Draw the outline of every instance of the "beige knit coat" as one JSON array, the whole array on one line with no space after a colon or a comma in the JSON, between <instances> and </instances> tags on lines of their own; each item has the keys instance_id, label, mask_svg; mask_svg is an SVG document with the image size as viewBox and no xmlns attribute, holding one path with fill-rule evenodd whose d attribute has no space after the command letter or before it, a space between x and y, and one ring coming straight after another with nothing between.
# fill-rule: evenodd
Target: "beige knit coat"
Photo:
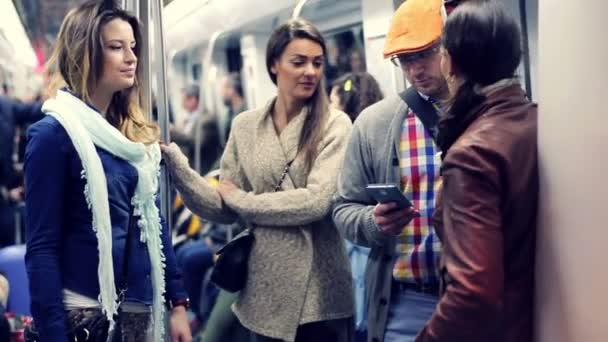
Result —
<instances>
[{"instance_id":1,"label":"beige knit coat","mask_svg":"<svg viewBox=\"0 0 608 342\"><path fill-rule=\"evenodd\" d=\"M337 175L342 163L351 129L351 121L345 113L332 110L324 129L323 139L311 171L307 174L301 155L296 156L299 139L306 114L306 109L292 119L279 136L276 131L270 114L274 101L262 108L242 113L235 118L221 164L221 178L231 180L240 188L223 200L217 191L187 166L187 161L174 145L165 151L165 157L172 171L174 182L189 209L204 218L220 222L230 222L239 217L254 225L255 242L249 259L247 284L233 307L234 312L245 327L259 334L288 341L294 341L298 325L312 322L352 317L354 309L350 269L343 241L330 216L333 196L336 190ZM273 192L287 162L294 160L280 192Z\"/></svg>"}]
</instances>

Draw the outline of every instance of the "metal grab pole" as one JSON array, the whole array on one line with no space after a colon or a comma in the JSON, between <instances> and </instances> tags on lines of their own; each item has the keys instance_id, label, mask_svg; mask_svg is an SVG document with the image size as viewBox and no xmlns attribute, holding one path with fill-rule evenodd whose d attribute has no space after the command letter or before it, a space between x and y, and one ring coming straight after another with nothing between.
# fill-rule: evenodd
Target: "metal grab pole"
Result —
<instances>
[{"instance_id":1,"label":"metal grab pole","mask_svg":"<svg viewBox=\"0 0 608 342\"><path fill-rule=\"evenodd\" d=\"M299 0L294 9L292 13L292 19L299 18L301 14L301 12L307 1L308 0Z\"/></svg>"},{"instance_id":2,"label":"metal grab pole","mask_svg":"<svg viewBox=\"0 0 608 342\"><path fill-rule=\"evenodd\" d=\"M533 94L532 89L530 57L529 43L528 28L526 0L519 0L520 15L520 19L523 39L523 56L524 76L526 91L531 101L533 98Z\"/></svg>"},{"instance_id":3,"label":"metal grab pole","mask_svg":"<svg viewBox=\"0 0 608 342\"><path fill-rule=\"evenodd\" d=\"M152 92L151 85L152 65L151 61L152 48L155 53L155 63L158 63L158 87L156 95L156 102L158 114L158 122L161 132L161 141L166 142L170 141L169 131L168 104L166 90L166 82L165 53L164 35L162 29L162 0L122 0L122 5L124 9L135 14L141 23L142 42L140 42L141 50L141 54L139 61L140 98L143 111L149 116L152 110ZM164 218L169 230L171 230L171 198L169 176L164 165L161 169L160 189L161 203L161 214ZM153 37L154 47L151 43ZM154 36L150 33L154 31Z\"/></svg>"},{"instance_id":4,"label":"metal grab pole","mask_svg":"<svg viewBox=\"0 0 608 342\"><path fill-rule=\"evenodd\" d=\"M169 118L166 75L166 64L165 45L163 25L163 0L152 0L151 13L151 19L150 23L154 23L154 45L155 59L157 74L157 86L156 101L158 116L158 121L161 131L161 141L168 143L170 140ZM171 202L170 179L168 169L163 165L161 172L161 212L166 221L169 229L171 232L171 209L172 207Z\"/></svg>"},{"instance_id":5,"label":"metal grab pole","mask_svg":"<svg viewBox=\"0 0 608 342\"><path fill-rule=\"evenodd\" d=\"M161 141L169 144L170 138L168 108L168 103L166 87L165 43L164 38L162 14L163 6L162 0L151 0L150 14L148 24L155 24L150 26L153 30L155 61L156 70L160 72L156 74L157 77L156 82L157 90L156 94L157 118L161 131ZM170 183L169 173L165 164L162 164L161 169L160 189L161 199L161 213L164 218L169 230L169 236L172 237L171 198ZM170 314L165 316L165 332L164 341L170 341ZM150 72L152 70L150 64Z\"/></svg>"}]
</instances>

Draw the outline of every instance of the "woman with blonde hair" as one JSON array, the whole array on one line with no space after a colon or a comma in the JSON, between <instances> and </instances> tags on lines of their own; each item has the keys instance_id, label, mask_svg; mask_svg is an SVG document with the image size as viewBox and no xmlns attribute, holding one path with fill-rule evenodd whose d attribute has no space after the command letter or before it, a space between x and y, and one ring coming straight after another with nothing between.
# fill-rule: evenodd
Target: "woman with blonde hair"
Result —
<instances>
[{"instance_id":1,"label":"woman with blonde hair","mask_svg":"<svg viewBox=\"0 0 608 342\"><path fill-rule=\"evenodd\" d=\"M266 63L269 75L278 88L277 96L263 107L242 113L235 118L222 159L219 189L214 188L189 167L186 159L175 144L162 148L176 185L187 205L197 214L207 219L222 222L245 221L252 230L255 240L249 257L246 283L232 308L240 322L254 333L255 341L350 341L352 332L353 298L350 272L344 244L329 215L336 186L337 175L342 162L351 127L350 119L342 112L330 109L323 82L323 73L326 50L324 40L316 28L303 19L294 19L280 26L271 35L268 43Z\"/></svg>"},{"instance_id":2,"label":"woman with blonde hair","mask_svg":"<svg viewBox=\"0 0 608 342\"><path fill-rule=\"evenodd\" d=\"M171 335L174 342L191 340L186 314L187 299L175 261L169 234L158 208L158 177L161 155L158 143L159 128L147 120L140 108L138 82L138 61L141 40L139 23L133 16L119 9L111 2L89 1L68 13L62 24L51 62L56 63L66 86L43 104L43 111L48 115L30 128L25 158L27 223L27 241L26 264L29 278L32 312L39 341L93 340L98 341L144 341L150 324L153 328L154 341L164 340L164 310L166 303L171 305Z\"/></svg>"}]
</instances>

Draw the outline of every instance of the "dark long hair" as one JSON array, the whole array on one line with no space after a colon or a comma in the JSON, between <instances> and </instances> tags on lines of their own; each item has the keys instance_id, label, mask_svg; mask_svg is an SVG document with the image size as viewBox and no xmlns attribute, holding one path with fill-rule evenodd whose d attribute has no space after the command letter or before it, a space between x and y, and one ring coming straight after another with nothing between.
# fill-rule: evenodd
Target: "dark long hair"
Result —
<instances>
[{"instance_id":1,"label":"dark long hair","mask_svg":"<svg viewBox=\"0 0 608 342\"><path fill-rule=\"evenodd\" d=\"M445 155L448 149L479 115L474 109L484 101L485 97L475 90L476 86L481 87L492 84L502 79L513 77L520 62L522 53L520 29L516 21L508 15L501 4L493 0L469 0L457 7L448 18L443 31L442 44L451 57L452 67L463 77L464 81L452 99L447 116L439 122L439 144Z\"/></svg>"},{"instance_id":2,"label":"dark long hair","mask_svg":"<svg viewBox=\"0 0 608 342\"><path fill-rule=\"evenodd\" d=\"M304 153L306 169L310 170L317 156L318 147L323 137L323 127L327 119L329 111L329 103L323 79L321 79L316 90L307 102L309 108L309 112L305 120L300 137L298 149L298 153ZM271 70L272 66L281 56L289 43L296 39L308 39L320 45L323 51L325 57L327 53L325 41L319 31L309 22L300 18L290 20L273 31L269 39L266 51L266 62L268 74L275 85L277 84L277 77Z\"/></svg>"},{"instance_id":3,"label":"dark long hair","mask_svg":"<svg viewBox=\"0 0 608 342\"><path fill-rule=\"evenodd\" d=\"M335 80L332 84L332 88L336 88L338 97L340 98L340 103L344 112L349 115L353 123L363 109L379 101L384 97L378 83L373 76L366 72L357 72L355 73L348 73Z\"/></svg>"},{"instance_id":4,"label":"dark long hair","mask_svg":"<svg viewBox=\"0 0 608 342\"><path fill-rule=\"evenodd\" d=\"M68 89L84 102L91 103L91 92L95 87L102 76L103 70L103 53L102 30L105 25L115 19L120 19L130 24L136 40L134 51L135 56L140 59L142 38L139 22L135 17L120 9L114 1L109 0L103 1L91 0L70 11L64 18L49 64L57 67ZM158 141L159 133L158 126L148 121L142 112L139 85L139 74L137 75L133 86L114 93L107 112L107 120L121 131L129 140L150 144ZM137 66L138 74L141 69Z\"/></svg>"}]
</instances>

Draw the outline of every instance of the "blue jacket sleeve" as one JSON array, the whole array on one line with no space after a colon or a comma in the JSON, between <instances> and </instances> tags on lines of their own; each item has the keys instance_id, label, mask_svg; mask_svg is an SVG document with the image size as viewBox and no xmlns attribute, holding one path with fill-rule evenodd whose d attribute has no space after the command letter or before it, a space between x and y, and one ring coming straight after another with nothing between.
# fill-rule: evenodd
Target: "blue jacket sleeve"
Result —
<instances>
[{"instance_id":1,"label":"blue jacket sleeve","mask_svg":"<svg viewBox=\"0 0 608 342\"><path fill-rule=\"evenodd\" d=\"M188 298L188 295L185 290L183 284L181 271L177 265L176 259L171 239L171 235L165 219L161 215L161 226L163 230L162 234L163 250L165 257L165 273L166 289L165 298L168 303L175 300L179 300ZM160 197L157 197L156 205L160 208Z\"/></svg>"},{"instance_id":2,"label":"blue jacket sleeve","mask_svg":"<svg viewBox=\"0 0 608 342\"><path fill-rule=\"evenodd\" d=\"M30 128L25 157L25 178L27 229L26 265L29 281L32 314L43 342L67 342L64 309L62 297L62 280L60 264L60 257L62 245L62 229L64 222L64 189L66 184L68 165L68 156L65 148L67 136L60 126L55 126L46 122L42 122Z\"/></svg>"},{"instance_id":3,"label":"blue jacket sleeve","mask_svg":"<svg viewBox=\"0 0 608 342\"><path fill-rule=\"evenodd\" d=\"M21 103L15 101L13 104L13 113L15 121L18 125L23 125L36 122L41 119L45 116L41 110L42 106L42 102L28 103Z\"/></svg>"}]
</instances>

